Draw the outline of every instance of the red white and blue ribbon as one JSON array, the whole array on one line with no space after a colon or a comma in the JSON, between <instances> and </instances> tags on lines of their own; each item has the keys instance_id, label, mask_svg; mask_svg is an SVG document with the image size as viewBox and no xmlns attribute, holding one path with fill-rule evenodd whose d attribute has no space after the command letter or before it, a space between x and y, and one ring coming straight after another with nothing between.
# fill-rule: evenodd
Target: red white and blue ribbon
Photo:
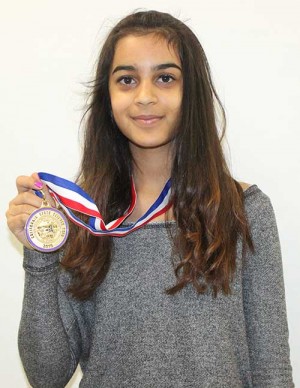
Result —
<instances>
[{"instance_id":1,"label":"red white and blue ribbon","mask_svg":"<svg viewBox=\"0 0 300 388\"><path fill-rule=\"evenodd\" d=\"M131 203L124 215L106 224L105 223L96 205L92 199L81 187L74 183L63 178L44 172L39 172L38 174L42 182L48 187L50 194L61 206L70 220L77 225L87 230L92 234L97 236L108 235L117 237L121 237L130 233L146 224L156 217L166 212L172 205L170 201L171 187L171 179L167 181L161 193L157 199L144 215L139 218L136 222L127 226L120 226L127 217L131 214L135 207L137 196L132 176L131 178ZM88 224L84 222L71 211L73 210L89 216L89 220Z\"/></svg>"}]
</instances>

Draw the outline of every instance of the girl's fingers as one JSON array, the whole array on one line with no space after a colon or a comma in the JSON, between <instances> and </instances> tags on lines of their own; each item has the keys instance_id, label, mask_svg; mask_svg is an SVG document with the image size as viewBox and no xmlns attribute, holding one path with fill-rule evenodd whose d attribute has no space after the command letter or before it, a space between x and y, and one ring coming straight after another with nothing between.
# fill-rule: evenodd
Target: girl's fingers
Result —
<instances>
[{"instance_id":1,"label":"girl's fingers","mask_svg":"<svg viewBox=\"0 0 300 388\"><path fill-rule=\"evenodd\" d=\"M44 188L43 182L40 180L37 173L34 173L30 176L19 176L16 181L16 182L18 193L25 192L31 190L39 190Z\"/></svg>"},{"instance_id":2,"label":"girl's fingers","mask_svg":"<svg viewBox=\"0 0 300 388\"><path fill-rule=\"evenodd\" d=\"M40 207L38 205L38 207L25 204L20 204L22 205L12 205L9 209L7 213L10 216L15 217L13 216L25 215L29 216L30 215L38 208Z\"/></svg>"},{"instance_id":3,"label":"girl's fingers","mask_svg":"<svg viewBox=\"0 0 300 388\"><path fill-rule=\"evenodd\" d=\"M34 173L30 176L19 176L16 181L18 195L14 199L10 201L8 209L6 213L7 220L7 224L12 233L18 238L21 243L30 248L26 238L24 228L27 221L31 213L42 206L43 199L36 195L35 191L42 189L46 200L51 206L55 206L55 202L50 195L46 185L43 184L39 178L37 173Z\"/></svg>"},{"instance_id":4,"label":"girl's fingers","mask_svg":"<svg viewBox=\"0 0 300 388\"><path fill-rule=\"evenodd\" d=\"M28 214L23 214L25 213L14 216L10 216L7 220L7 224L9 228L13 233L17 235L22 232L24 231L24 227L28 218Z\"/></svg>"},{"instance_id":5,"label":"girl's fingers","mask_svg":"<svg viewBox=\"0 0 300 388\"><path fill-rule=\"evenodd\" d=\"M27 205L33 206L37 208L42 206L42 198L38 197L33 191L28 191L26 192L22 192L15 197L10 203L10 206Z\"/></svg>"},{"instance_id":6,"label":"girl's fingers","mask_svg":"<svg viewBox=\"0 0 300 388\"><path fill-rule=\"evenodd\" d=\"M9 216L7 219L7 224L10 230L23 245L30 249L32 249L32 248L28 242L25 233L24 227L26 222L28 218L28 214L21 214L17 216Z\"/></svg>"},{"instance_id":7,"label":"girl's fingers","mask_svg":"<svg viewBox=\"0 0 300 388\"><path fill-rule=\"evenodd\" d=\"M19 194L24 193L34 193L34 191L41 190L41 188L43 192L47 201L48 201L51 206L55 206L55 202L52 198L46 185L40 180L38 174L34 173L30 176L19 176L16 181L17 189ZM39 198L38 196L35 197Z\"/></svg>"}]
</instances>

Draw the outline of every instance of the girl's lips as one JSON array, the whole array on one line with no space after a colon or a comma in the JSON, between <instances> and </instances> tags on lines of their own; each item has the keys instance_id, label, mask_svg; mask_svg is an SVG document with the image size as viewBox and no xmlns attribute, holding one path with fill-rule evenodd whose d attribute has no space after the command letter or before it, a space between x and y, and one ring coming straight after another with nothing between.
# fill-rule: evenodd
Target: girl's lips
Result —
<instances>
[{"instance_id":1,"label":"girl's lips","mask_svg":"<svg viewBox=\"0 0 300 388\"><path fill-rule=\"evenodd\" d=\"M133 117L134 121L135 121L140 124L145 125L150 125L155 123L162 119L162 116L148 116L143 115L139 116Z\"/></svg>"}]
</instances>

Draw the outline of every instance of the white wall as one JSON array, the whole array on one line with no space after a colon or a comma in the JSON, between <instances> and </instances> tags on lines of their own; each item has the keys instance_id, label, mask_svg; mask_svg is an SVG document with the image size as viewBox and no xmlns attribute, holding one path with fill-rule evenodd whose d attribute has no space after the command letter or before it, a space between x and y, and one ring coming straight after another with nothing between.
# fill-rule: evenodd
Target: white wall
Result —
<instances>
[{"instance_id":1,"label":"white wall","mask_svg":"<svg viewBox=\"0 0 300 388\"><path fill-rule=\"evenodd\" d=\"M166 11L186 22L197 34L208 57L217 89L226 109L228 121L227 137L230 149L232 171L238 180L257 184L271 199L276 213L282 248L290 338L291 355L295 384L300 386L300 334L297 328L300 322L299 291L300 249L299 192L300 188L299 169L299 130L298 114L300 102L300 31L299 20L300 4L298 0L229 0L225 1L189 0L175 3L171 0L157 1L146 2L130 0L124 5L112 0L105 5L102 1L38 0L12 0L1 7L0 24L1 71L0 76L1 179L0 224L1 253L0 296L1 300L0 361L0 385L14 388L29 387L18 356L16 339L21 310L24 277L21 258L21 247L9 233L6 226L5 213L8 202L15 194L15 176L44 170L71 179L76 173L79 160L79 148L78 133L84 89L80 83L88 80L104 34L121 17L138 7ZM67 387L78 387L79 373Z\"/></svg>"}]
</instances>

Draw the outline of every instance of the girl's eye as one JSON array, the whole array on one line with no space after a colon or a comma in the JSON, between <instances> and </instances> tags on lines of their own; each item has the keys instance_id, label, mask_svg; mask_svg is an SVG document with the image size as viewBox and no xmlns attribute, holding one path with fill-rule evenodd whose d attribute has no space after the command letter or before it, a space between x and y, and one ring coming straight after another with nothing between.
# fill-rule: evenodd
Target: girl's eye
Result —
<instances>
[{"instance_id":1,"label":"girl's eye","mask_svg":"<svg viewBox=\"0 0 300 388\"><path fill-rule=\"evenodd\" d=\"M174 81L174 77L168 74L163 74L158 78L161 78L164 84L165 83L170 83L173 79Z\"/></svg>"},{"instance_id":2,"label":"girl's eye","mask_svg":"<svg viewBox=\"0 0 300 388\"><path fill-rule=\"evenodd\" d=\"M124 85L124 84L126 85L130 85L132 80L133 80L133 78L128 76L124 76L120 78L119 77L118 82L119 82Z\"/></svg>"}]
</instances>

